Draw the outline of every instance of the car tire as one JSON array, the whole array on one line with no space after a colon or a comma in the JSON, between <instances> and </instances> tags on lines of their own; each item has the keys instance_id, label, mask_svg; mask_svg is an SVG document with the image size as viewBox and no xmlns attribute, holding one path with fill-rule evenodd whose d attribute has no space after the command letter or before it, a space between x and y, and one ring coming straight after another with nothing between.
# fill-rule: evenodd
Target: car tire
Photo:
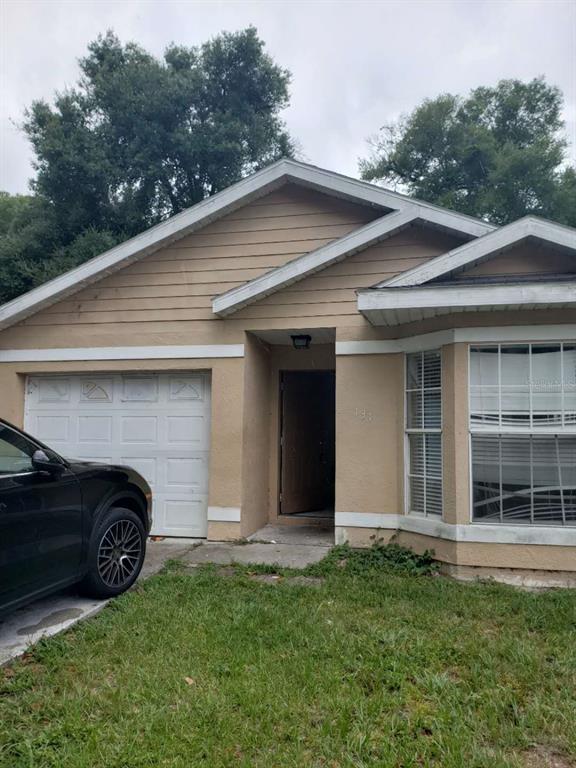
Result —
<instances>
[{"instance_id":1,"label":"car tire","mask_svg":"<svg viewBox=\"0 0 576 768\"><path fill-rule=\"evenodd\" d=\"M144 561L146 545L146 534L142 522L136 513L126 508L115 507L108 510L97 523L90 541L88 556L87 573L80 585L82 593L92 597L107 598L116 596L128 590L138 577Z\"/></svg>"}]
</instances>

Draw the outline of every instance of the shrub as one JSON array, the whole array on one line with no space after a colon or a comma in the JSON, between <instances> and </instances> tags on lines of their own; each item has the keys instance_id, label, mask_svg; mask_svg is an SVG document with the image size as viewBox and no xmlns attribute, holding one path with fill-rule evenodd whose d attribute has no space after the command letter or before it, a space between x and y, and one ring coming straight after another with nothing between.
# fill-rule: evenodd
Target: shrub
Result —
<instances>
[{"instance_id":1,"label":"shrub","mask_svg":"<svg viewBox=\"0 0 576 768\"><path fill-rule=\"evenodd\" d=\"M381 539L375 539L371 547L363 549L353 549L348 544L335 546L322 561L309 567L308 572L315 575L326 575L340 570L347 573L358 574L380 571L396 572L418 576L429 575L438 571L439 565L434 559L432 550L426 550L423 554L419 554L408 548L403 547L395 543L386 543Z\"/></svg>"}]
</instances>

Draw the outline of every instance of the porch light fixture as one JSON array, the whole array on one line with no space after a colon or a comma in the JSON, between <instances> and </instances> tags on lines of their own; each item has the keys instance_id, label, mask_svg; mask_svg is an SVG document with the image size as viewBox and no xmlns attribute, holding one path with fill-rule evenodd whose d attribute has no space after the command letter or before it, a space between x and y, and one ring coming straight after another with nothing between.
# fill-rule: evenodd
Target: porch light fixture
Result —
<instances>
[{"instance_id":1,"label":"porch light fixture","mask_svg":"<svg viewBox=\"0 0 576 768\"><path fill-rule=\"evenodd\" d=\"M311 336L306 334L301 335L291 335L291 337L294 349L298 350L301 349L309 349L311 341Z\"/></svg>"}]
</instances>

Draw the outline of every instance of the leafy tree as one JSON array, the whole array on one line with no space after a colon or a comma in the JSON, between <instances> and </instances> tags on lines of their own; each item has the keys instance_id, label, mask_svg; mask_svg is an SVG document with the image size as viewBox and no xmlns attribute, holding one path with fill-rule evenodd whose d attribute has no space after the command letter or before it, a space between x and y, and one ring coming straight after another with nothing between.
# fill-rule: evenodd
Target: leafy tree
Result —
<instances>
[{"instance_id":1,"label":"leafy tree","mask_svg":"<svg viewBox=\"0 0 576 768\"><path fill-rule=\"evenodd\" d=\"M170 46L159 60L134 43L122 44L111 31L89 44L87 56L80 60L81 77L74 88L55 95L54 104L37 100L26 113L23 128L34 148L36 177L31 186L35 196L12 196L0 192L0 301L5 301L190 206L282 156L292 156L295 148L279 115L288 102L289 73L272 61L253 27L234 34L225 33L199 47Z\"/></svg>"},{"instance_id":2,"label":"leafy tree","mask_svg":"<svg viewBox=\"0 0 576 768\"><path fill-rule=\"evenodd\" d=\"M56 96L54 107L40 100L28 110L24 128L35 150L37 175L33 189L52 203L62 231L75 234L90 226L132 234L207 197L279 157L292 154L293 145L278 114L288 103L289 74L268 57L254 27L232 34L225 33L197 48L169 47L160 61L133 43L123 45L111 31L88 46L88 55L79 62L82 76L75 88Z\"/></svg>"},{"instance_id":3,"label":"leafy tree","mask_svg":"<svg viewBox=\"0 0 576 768\"><path fill-rule=\"evenodd\" d=\"M527 214L536 214L576 226L576 170L566 165L567 141L561 132L563 127L561 115L563 101L561 91L538 78L526 83L516 80L501 80L495 88L483 87L475 89L466 98L448 94L424 102L396 124L385 126L372 144L372 156L360 163L363 179L380 181L404 188L410 195L456 210L503 224Z\"/></svg>"},{"instance_id":4,"label":"leafy tree","mask_svg":"<svg viewBox=\"0 0 576 768\"><path fill-rule=\"evenodd\" d=\"M114 246L122 237L108 231L86 230L66 245L62 245L62 237L57 224L52 205L39 196L11 195L0 191L0 303L7 301Z\"/></svg>"}]
</instances>

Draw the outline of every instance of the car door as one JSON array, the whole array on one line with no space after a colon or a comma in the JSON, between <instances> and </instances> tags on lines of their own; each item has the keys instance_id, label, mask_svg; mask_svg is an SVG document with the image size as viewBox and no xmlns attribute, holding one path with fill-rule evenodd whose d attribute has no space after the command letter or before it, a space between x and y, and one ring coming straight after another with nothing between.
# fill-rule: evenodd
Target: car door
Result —
<instances>
[{"instance_id":1,"label":"car door","mask_svg":"<svg viewBox=\"0 0 576 768\"><path fill-rule=\"evenodd\" d=\"M73 579L78 572L82 553L82 508L79 481L63 462L56 471L37 470L33 465L32 456L39 446L17 430L0 423L0 603L8 603L26 594L45 589Z\"/></svg>"}]
</instances>

